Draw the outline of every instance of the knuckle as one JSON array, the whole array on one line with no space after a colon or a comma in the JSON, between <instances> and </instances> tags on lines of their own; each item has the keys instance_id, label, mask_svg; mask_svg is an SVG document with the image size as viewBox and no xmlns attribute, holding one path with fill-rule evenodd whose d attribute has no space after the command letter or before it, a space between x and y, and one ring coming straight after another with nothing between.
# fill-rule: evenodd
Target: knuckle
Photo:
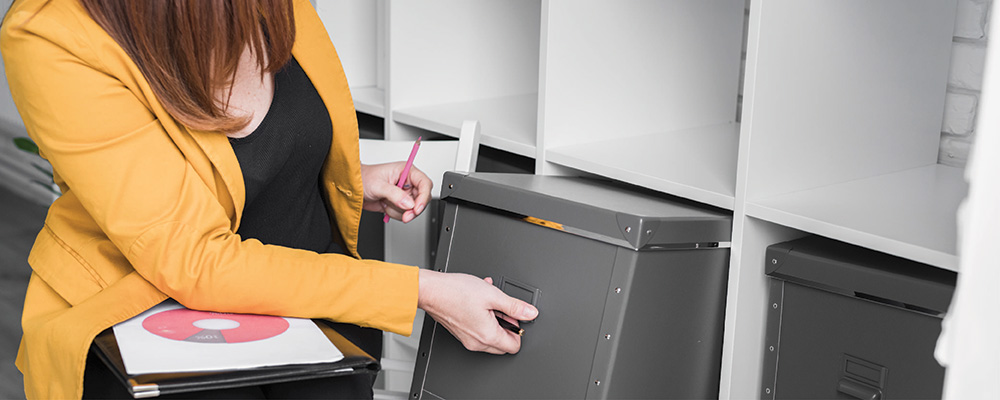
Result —
<instances>
[{"instance_id":1,"label":"knuckle","mask_svg":"<svg viewBox=\"0 0 1000 400\"><path fill-rule=\"evenodd\" d=\"M522 314L524 310L524 303L519 300L514 298L510 298L509 302L510 302L509 310L511 314L517 316Z\"/></svg>"}]
</instances>

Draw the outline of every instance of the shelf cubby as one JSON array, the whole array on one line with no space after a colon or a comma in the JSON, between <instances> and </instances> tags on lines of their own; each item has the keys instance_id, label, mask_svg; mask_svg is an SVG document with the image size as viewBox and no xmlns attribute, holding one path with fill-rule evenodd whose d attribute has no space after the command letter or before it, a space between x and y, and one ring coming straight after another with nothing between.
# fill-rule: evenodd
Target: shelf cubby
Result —
<instances>
[{"instance_id":1,"label":"shelf cubby","mask_svg":"<svg viewBox=\"0 0 1000 400\"><path fill-rule=\"evenodd\" d=\"M626 2L584 1L547 3L543 28L541 117L544 136L539 140L544 150L540 164L543 173L554 164L651 188L720 207L733 209L739 136L736 119L745 8L744 0L712 2L694 1L634 1Z\"/></svg>"},{"instance_id":2,"label":"shelf cubby","mask_svg":"<svg viewBox=\"0 0 1000 400\"><path fill-rule=\"evenodd\" d=\"M499 0L478 1L436 0L419 2L392 2L389 9L390 27L390 80L389 103L392 107L390 137L397 137L396 131L405 131L415 127L457 137L463 120L479 119L482 129L481 144L524 156L535 158L538 78L540 0L514 2Z\"/></svg>"},{"instance_id":3,"label":"shelf cubby","mask_svg":"<svg viewBox=\"0 0 1000 400\"><path fill-rule=\"evenodd\" d=\"M748 51L742 137L746 142L746 210L750 216L947 269L957 269L955 212L966 190L960 170L936 164L949 65L955 10L955 1L804 1L764 1L752 8Z\"/></svg>"}]
</instances>

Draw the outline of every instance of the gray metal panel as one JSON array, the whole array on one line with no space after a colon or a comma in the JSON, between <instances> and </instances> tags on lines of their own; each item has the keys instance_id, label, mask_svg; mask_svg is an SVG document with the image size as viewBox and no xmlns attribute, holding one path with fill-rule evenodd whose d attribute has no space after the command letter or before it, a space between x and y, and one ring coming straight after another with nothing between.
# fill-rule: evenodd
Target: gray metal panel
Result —
<instances>
[{"instance_id":1,"label":"gray metal panel","mask_svg":"<svg viewBox=\"0 0 1000 400\"><path fill-rule=\"evenodd\" d=\"M773 395L775 399L850 398L844 391L853 391L870 394L881 392L881 399L906 399L941 398L944 370L934 359L933 354L942 319L917 312L888 306L879 303L838 294L789 282L782 282L783 296L780 308L780 337L774 358L778 361L775 370L764 372L764 388L774 383ZM771 330L779 327L769 325L768 337L772 336Z\"/></svg>"},{"instance_id":2,"label":"gray metal panel","mask_svg":"<svg viewBox=\"0 0 1000 400\"><path fill-rule=\"evenodd\" d=\"M902 306L922 309L932 314L946 312L951 300L957 276L954 272L817 236L811 236L769 246L766 255L766 273L772 276L852 296L859 293Z\"/></svg>"},{"instance_id":3,"label":"gray metal panel","mask_svg":"<svg viewBox=\"0 0 1000 400\"><path fill-rule=\"evenodd\" d=\"M630 292L624 293L628 299L618 338L619 343L608 387L608 398L631 399L692 399L717 398L721 369L722 343L728 272L729 250L725 249L658 252L637 252L620 248L620 251L637 254Z\"/></svg>"},{"instance_id":4,"label":"gray metal panel","mask_svg":"<svg viewBox=\"0 0 1000 400\"><path fill-rule=\"evenodd\" d=\"M480 277L509 278L540 288L541 296L537 305L540 311L539 319L526 325L521 350L517 355L499 356L467 351L452 336L435 324L425 326L424 334L431 338L422 338L412 393L427 391L443 398L581 398L585 397L617 247L530 224L476 206L461 204L456 206L453 219L447 211L440 245L447 246L444 271L469 273Z\"/></svg>"},{"instance_id":5,"label":"gray metal panel","mask_svg":"<svg viewBox=\"0 0 1000 400\"><path fill-rule=\"evenodd\" d=\"M729 242L731 235L731 216L727 212L675 198L666 199L664 195L607 181L584 178L510 174L476 173L468 175L445 173L441 199L458 199L495 208L524 216L534 217L618 241L634 249L650 246L681 243Z\"/></svg>"}]
</instances>

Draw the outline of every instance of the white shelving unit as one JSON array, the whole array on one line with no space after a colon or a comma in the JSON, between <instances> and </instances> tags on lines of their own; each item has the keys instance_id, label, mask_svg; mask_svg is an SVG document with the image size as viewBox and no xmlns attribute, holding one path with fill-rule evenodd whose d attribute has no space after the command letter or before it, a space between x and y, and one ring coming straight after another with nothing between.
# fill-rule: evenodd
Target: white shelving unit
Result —
<instances>
[{"instance_id":1,"label":"white shelving unit","mask_svg":"<svg viewBox=\"0 0 1000 400\"><path fill-rule=\"evenodd\" d=\"M457 138L463 120L476 119L482 124L481 144L534 160L536 174L589 174L607 177L732 211L734 220L720 391L720 398L759 398L766 300L765 247L813 233L952 271L957 269L955 213L967 190L960 169L936 164L956 11L956 0L729 0L725 1L597 0L341 0L317 4L345 64L358 112L384 118L386 140L411 140L428 133ZM387 353L413 354L413 338L386 345ZM403 378L395 379L396 389L409 387ZM421 258L398 254L399 260Z\"/></svg>"}]
</instances>

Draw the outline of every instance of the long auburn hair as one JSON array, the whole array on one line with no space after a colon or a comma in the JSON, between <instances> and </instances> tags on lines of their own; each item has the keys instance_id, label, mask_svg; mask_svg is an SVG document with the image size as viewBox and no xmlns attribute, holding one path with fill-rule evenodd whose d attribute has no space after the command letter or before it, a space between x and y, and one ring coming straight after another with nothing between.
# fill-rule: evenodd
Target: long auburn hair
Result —
<instances>
[{"instance_id":1,"label":"long auburn hair","mask_svg":"<svg viewBox=\"0 0 1000 400\"><path fill-rule=\"evenodd\" d=\"M228 100L231 95L232 83L241 54L248 48L256 57L260 71L276 72L290 60L295 33L292 5L289 0L80 0L89 14L125 51L140 69L158 99L173 118L193 129L228 132L240 129L249 122L249 117L236 117L228 113ZM227 94L221 102L217 95L221 89Z\"/></svg>"}]
</instances>

